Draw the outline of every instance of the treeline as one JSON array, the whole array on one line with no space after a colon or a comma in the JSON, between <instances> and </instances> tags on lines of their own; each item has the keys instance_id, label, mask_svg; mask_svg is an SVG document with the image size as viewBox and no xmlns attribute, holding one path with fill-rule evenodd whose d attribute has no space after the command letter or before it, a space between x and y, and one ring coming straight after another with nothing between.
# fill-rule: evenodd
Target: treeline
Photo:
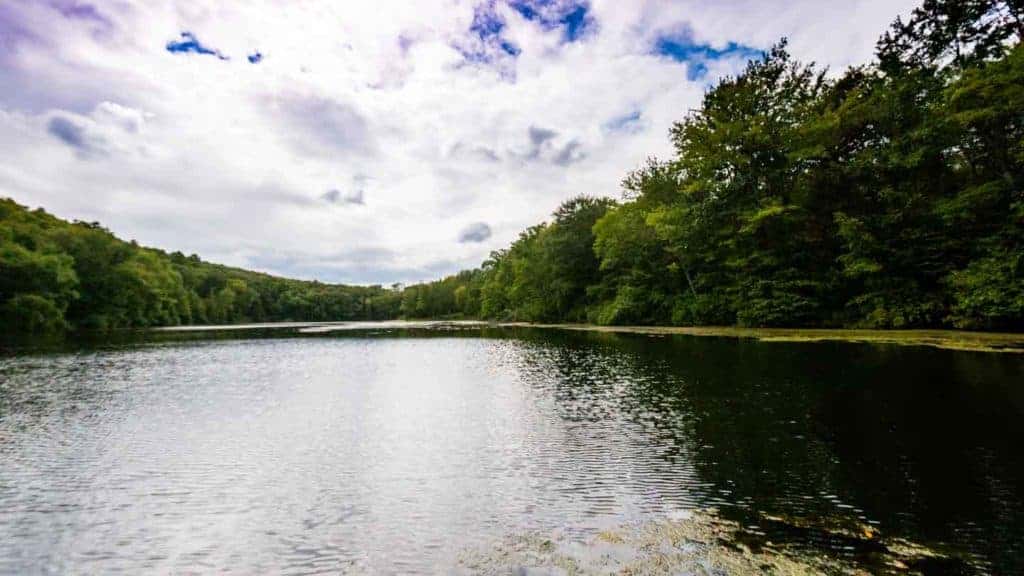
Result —
<instances>
[{"instance_id":1,"label":"treeline","mask_svg":"<svg viewBox=\"0 0 1024 576\"><path fill-rule=\"evenodd\" d=\"M623 203L580 197L563 204L549 221L526 230L508 249L495 252L479 269L404 290L401 312L411 317L456 315L526 321L586 321L604 324L652 324L777 326L954 327L977 329L1024 329L1024 138L1024 4L1018 0L927 0L907 21L897 20L877 44L876 60L835 77L793 60L782 43L706 93L701 107L672 126L673 158L651 161L625 178Z\"/></svg>"},{"instance_id":2,"label":"treeline","mask_svg":"<svg viewBox=\"0 0 1024 576\"><path fill-rule=\"evenodd\" d=\"M227 323L290 320L303 321L394 318L398 313L402 294L379 286L360 287L291 280L214 264L178 252L168 253L120 240L98 224L60 220L40 209L31 211L9 199L0 199L0 334L53 332L68 329L109 329L187 324Z\"/></svg>"}]
</instances>

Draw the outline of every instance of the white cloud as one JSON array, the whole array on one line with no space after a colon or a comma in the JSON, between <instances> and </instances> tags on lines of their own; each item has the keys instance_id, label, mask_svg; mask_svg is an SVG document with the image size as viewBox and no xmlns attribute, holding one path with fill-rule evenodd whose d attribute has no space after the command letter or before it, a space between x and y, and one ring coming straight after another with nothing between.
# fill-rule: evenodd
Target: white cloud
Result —
<instances>
[{"instance_id":1,"label":"white cloud","mask_svg":"<svg viewBox=\"0 0 1024 576\"><path fill-rule=\"evenodd\" d=\"M617 195L620 178L650 154L668 154L667 131L672 122L699 104L706 81L687 81L687 65L649 54L655 38L667 31L686 29L696 40L719 48L734 42L762 49L786 35L796 56L838 68L868 59L876 38L899 11L905 13L913 2L880 0L792 3L592 0L589 11L593 26L574 43L554 24L561 13L546 13L544 26L497 2L496 13L505 23L487 61L468 61L463 48L474 41L474 2L451 0L293 3L120 0L89 3L58 0L8 0L0 10L0 194L66 217L101 221L119 235L167 249L198 253L207 259L289 275L355 283L423 280L478 264L492 249L506 245L524 228L546 218L562 200L582 193ZM186 31L228 60L198 53L171 53L164 48ZM737 71L741 57L707 61L707 79ZM469 223L485 224L490 233L459 241ZM264 58L254 65L246 57L258 51Z\"/></svg>"}]
</instances>

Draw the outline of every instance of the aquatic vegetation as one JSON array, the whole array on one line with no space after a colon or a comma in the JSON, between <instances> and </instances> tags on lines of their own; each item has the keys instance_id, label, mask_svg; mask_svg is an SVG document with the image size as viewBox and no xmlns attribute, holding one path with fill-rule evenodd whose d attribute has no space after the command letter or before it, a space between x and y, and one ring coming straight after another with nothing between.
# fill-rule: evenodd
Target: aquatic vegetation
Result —
<instances>
[{"instance_id":1,"label":"aquatic vegetation","mask_svg":"<svg viewBox=\"0 0 1024 576\"><path fill-rule=\"evenodd\" d=\"M975 332L948 330L875 330L853 329L806 329L717 327L620 326L607 326L583 324L558 324L502 323L501 326L512 326L546 328L613 333L647 334L653 336L664 336L673 335L750 338L768 342L804 342L837 341L868 343L884 345L926 346L960 351L1024 353L1024 334L1010 333Z\"/></svg>"},{"instance_id":2,"label":"aquatic vegetation","mask_svg":"<svg viewBox=\"0 0 1024 576\"><path fill-rule=\"evenodd\" d=\"M598 532L587 541L580 542L557 535L529 534L509 536L487 548L465 551L458 560L458 571L468 574L537 574L574 576L603 574L644 575L704 574L711 575L766 574L784 576L835 574L858 576L873 574L972 574L974 570L967 561L905 540L887 539L870 526L843 527L831 524L827 521L766 516L765 522L776 525L771 537L784 538L784 528L793 531L817 531L835 538L847 539L853 553L844 557L823 554L783 540L771 540L764 533L755 534L743 528L738 522L721 517L714 509L683 513L674 518Z\"/></svg>"}]
</instances>

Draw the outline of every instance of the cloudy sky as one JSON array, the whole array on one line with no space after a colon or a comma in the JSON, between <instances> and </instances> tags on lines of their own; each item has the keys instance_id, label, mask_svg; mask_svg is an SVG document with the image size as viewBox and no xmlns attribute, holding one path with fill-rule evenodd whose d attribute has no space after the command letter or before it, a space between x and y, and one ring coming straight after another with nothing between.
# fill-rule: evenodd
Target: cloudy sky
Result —
<instances>
[{"instance_id":1,"label":"cloudy sky","mask_svg":"<svg viewBox=\"0 0 1024 576\"><path fill-rule=\"evenodd\" d=\"M433 279L478 264L491 250L505 246L524 228L545 219L562 200L581 193L618 197L621 177L650 155L667 155L669 125L697 106L706 87L785 35L797 57L837 69L869 60L875 40L893 18L917 4L910 0L377 0L220 1L124 0L0 0L0 194L66 218L101 222L123 238L224 263L295 277L359 284Z\"/></svg>"}]
</instances>

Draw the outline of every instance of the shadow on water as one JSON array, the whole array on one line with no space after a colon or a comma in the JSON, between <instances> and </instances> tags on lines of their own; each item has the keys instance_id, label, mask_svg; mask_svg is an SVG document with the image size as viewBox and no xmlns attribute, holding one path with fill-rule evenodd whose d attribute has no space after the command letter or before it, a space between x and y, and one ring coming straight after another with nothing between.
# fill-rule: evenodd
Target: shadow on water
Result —
<instances>
[{"instance_id":1,"label":"shadow on water","mask_svg":"<svg viewBox=\"0 0 1024 576\"><path fill-rule=\"evenodd\" d=\"M766 343L730 338L586 335L566 334L534 336L557 344L559 369L572 387L587 386L590 369L574 365L578 357L563 350L587 346L630 358L631 370L643 372L625 391L636 410L681 414L685 417L663 418L657 433L680 436L673 445L692 446L694 465L701 480L710 484L703 492L704 504L718 507L748 527L750 542L795 539L814 549L864 558L876 552L878 545L859 531L905 537L954 551L997 573L1024 573L1024 459L1018 445L1024 433L1024 362L1015 357L911 347L831 343ZM936 559L917 567L927 573L966 573L966 567Z\"/></svg>"}]
</instances>

